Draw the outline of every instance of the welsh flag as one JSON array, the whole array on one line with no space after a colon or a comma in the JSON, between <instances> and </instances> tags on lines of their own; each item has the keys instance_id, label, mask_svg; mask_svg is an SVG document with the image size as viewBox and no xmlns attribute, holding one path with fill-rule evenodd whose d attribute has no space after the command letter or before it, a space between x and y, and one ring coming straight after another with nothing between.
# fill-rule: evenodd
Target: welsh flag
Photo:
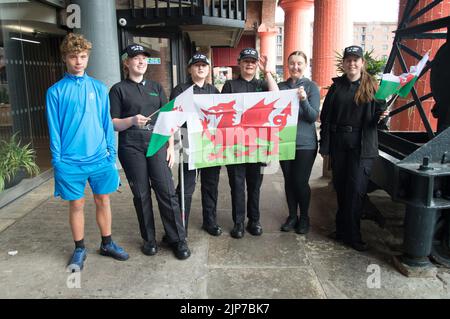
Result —
<instances>
[{"instance_id":1,"label":"welsh flag","mask_svg":"<svg viewBox=\"0 0 450 319\"><path fill-rule=\"evenodd\" d=\"M198 115L188 118L189 158L189 170L193 169L214 166L243 163L269 162L275 160L286 160L295 158L297 125L299 101L296 89L276 92L264 92L228 94L194 95L194 107Z\"/></svg>"},{"instance_id":2,"label":"welsh flag","mask_svg":"<svg viewBox=\"0 0 450 319\"><path fill-rule=\"evenodd\" d=\"M193 85L191 87L165 105L160 109L158 117L152 134L147 152L147 157L153 156L161 147L167 143L169 139L186 121L189 115L193 110Z\"/></svg>"},{"instance_id":3,"label":"welsh flag","mask_svg":"<svg viewBox=\"0 0 450 319\"><path fill-rule=\"evenodd\" d=\"M397 94L402 97L406 97L412 88L416 81L426 64L429 58L429 53L427 52L419 62L416 66L411 66L409 73L404 73L399 76L389 73L383 74L380 86L378 90L375 95L375 99L385 99L393 94Z\"/></svg>"}]
</instances>

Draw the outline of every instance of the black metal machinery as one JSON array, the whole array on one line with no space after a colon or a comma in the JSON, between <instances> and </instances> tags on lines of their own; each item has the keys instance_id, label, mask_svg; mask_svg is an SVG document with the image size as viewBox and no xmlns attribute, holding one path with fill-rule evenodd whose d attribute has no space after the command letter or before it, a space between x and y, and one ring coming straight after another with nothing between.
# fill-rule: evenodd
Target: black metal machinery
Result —
<instances>
[{"instance_id":1,"label":"black metal machinery","mask_svg":"<svg viewBox=\"0 0 450 319\"><path fill-rule=\"evenodd\" d=\"M450 61L449 38L450 16L420 24L415 23L418 19L443 0L436 0L414 14L412 13L420 0L409 0L397 29L392 49L384 73L390 72L396 60L404 72L408 72L403 56L404 52L420 60L422 56L401 42L405 39L448 39L440 48L433 61L429 61L419 77L431 70L431 92L419 97L414 87L411 92L412 101L390 112L390 117L416 106L427 132L397 132L379 129L379 155L374 165L371 182L388 192L392 199L406 205L404 228L403 256L395 257L394 263L400 272L408 276L421 276L434 275L437 269L431 264L430 259L450 269L450 122ZM438 132L434 133L425 113L421 102L432 97L437 101L432 113L438 118ZM435 31L447 27L446 34Z\"/></svg>"}]
</instances>

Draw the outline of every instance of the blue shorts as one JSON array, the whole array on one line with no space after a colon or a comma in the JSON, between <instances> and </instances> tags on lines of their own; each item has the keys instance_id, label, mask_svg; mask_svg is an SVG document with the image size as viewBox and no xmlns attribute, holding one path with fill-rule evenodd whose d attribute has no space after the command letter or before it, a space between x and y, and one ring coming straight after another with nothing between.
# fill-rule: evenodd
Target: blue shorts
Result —
<instances>
[{"instance_id":1,"label":"blue shorts","mask_svg":"<svg viewBox=\"0 0 450 319\"><path fill-rule=\"evenodd\" d=\"M90 165L78 166L65 163L60 163L54 168L55 190L55 197L60 196L65 200L75 200L83 198L86 185L86 181L88 181L93 193L98 195L111 193L116 191L120 184L120 180L117 167L115 163L106 159L99 163Z\"/></svg>"}]
</instances>

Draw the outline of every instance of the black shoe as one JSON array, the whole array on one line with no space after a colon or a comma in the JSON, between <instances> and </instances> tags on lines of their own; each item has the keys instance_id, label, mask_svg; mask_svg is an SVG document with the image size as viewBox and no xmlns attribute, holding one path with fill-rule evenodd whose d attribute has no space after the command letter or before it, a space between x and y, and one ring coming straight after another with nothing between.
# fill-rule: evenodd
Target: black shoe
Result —
<instances>
[{"instance_id":1,"label":"black shoe","mask_svg":"<svg viewBox=\"0 0 450 319\"><path fill-rule=\"evenodd\" d=\"M187 241L184 240L171 244L172 249L177 259L183 260L186 259L190 257L191 253L187 245Z\"/></svg>"},{"instance_id":2,"label":"black shoe","mask_svg":"<svg viewBox=\"0 0 450 319\"><path fill-rule=\"evenodd\" d=\"M310 225L309 221L309 217L305 217L305 218L300 217L299 221L295 229L295 232L298 234L307 234L309 231Z\"/></svg>"},{"instance_id":3,"label":"black shoe","mask_svg":"<svg viewBox=\"0 0 450 319\"><path fill-rule=\"evenodd\" d=\"M368 244L362 241L358 241L360 242L354 242L349 244L350 247L358 251L363 252L369 250L369 248Z\"/></svg>"},{"instance_id":4,"label":"black shoe","mask_svg":"<svg viewBox=\"0 0 450 319\"><path fill-rule=\"evenodd\" d=\"M222 230L220 226L218 225L213 226L209 226L203 225L202 228L204 230L210 234L210 235L215 236L220 236L222 234Z\"/></svg>"},{"instance_id":5,"label":"black shoe","mask_svg":"<svg viewBox=\"0 0 450 319\"><path fill-rule=\"evenodd\" d=\"M244 235L244 224L242 223L235 223L233 228L230 233L230 234L233 238L237 238L238 239L243 237Z\"/></svg>"},{"instance_id":6,"label":"black shoe","mask_svg":"<svg viewBox=\"0 0 450 319\"><path fill-rule=\"evenodd\" d=\"M281 226L280 230L284 232L288 232L294 230L297 224L298 220L297 216L289 216L286 220L284 224Z\"/></svg>"},{"instance_id":7,"label":"black shoe","mask_svg":"<svg viewBox=\"0 0 450 319\"><path fill-rule=\"evenodd\" d=\"M263 232L262 227L259 221L253 221L249 220L247 224L247 228L246 228L249 233L254 236L260 236Z\"/></svg>"},{"instance_id":8,"label":"black shoe","mask_svg":"<svg viewBox=\"0 0 450 319\"><path fill-rule=\"evenodd\" d=\"M156 254L158 252L158 248L155 241L144 241L143 245L141 248L142 253L148 256L152 256Z\"/></svg>"}]
</instances>

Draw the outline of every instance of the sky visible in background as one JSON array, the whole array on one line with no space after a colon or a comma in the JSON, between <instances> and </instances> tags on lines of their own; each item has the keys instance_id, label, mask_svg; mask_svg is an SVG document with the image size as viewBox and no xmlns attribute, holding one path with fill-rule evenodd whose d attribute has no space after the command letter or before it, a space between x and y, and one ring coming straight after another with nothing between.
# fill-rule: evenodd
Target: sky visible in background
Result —
<instances>
[{"instance_id":1,"label":"sky visible in background","mask_svg":"<svg viewBox=\"0 0 450 319\"><path fill-rule=\"evenodd\" d=\"M398 20L398 12L399 0L347 0L351 2L350 6L354 23L355 22L368 22L372 21L395 22ZM280 22L284 21L284 12L278 5L276 13L276 21ZM312 22L314 18L314 11L312 8L309 13Z\"/></svg>"},{"instance_id":2,"label":"sky visible in background","mask_svg":"<svg viewBox=\"0 0 450 319\"><path fill-rule=\"evenodd\" d=\"M353 19L354 22L364 22L375 21L392 22L396 22L398 19L399 0L350 0Z\"/></svg>"}]
</instances>

